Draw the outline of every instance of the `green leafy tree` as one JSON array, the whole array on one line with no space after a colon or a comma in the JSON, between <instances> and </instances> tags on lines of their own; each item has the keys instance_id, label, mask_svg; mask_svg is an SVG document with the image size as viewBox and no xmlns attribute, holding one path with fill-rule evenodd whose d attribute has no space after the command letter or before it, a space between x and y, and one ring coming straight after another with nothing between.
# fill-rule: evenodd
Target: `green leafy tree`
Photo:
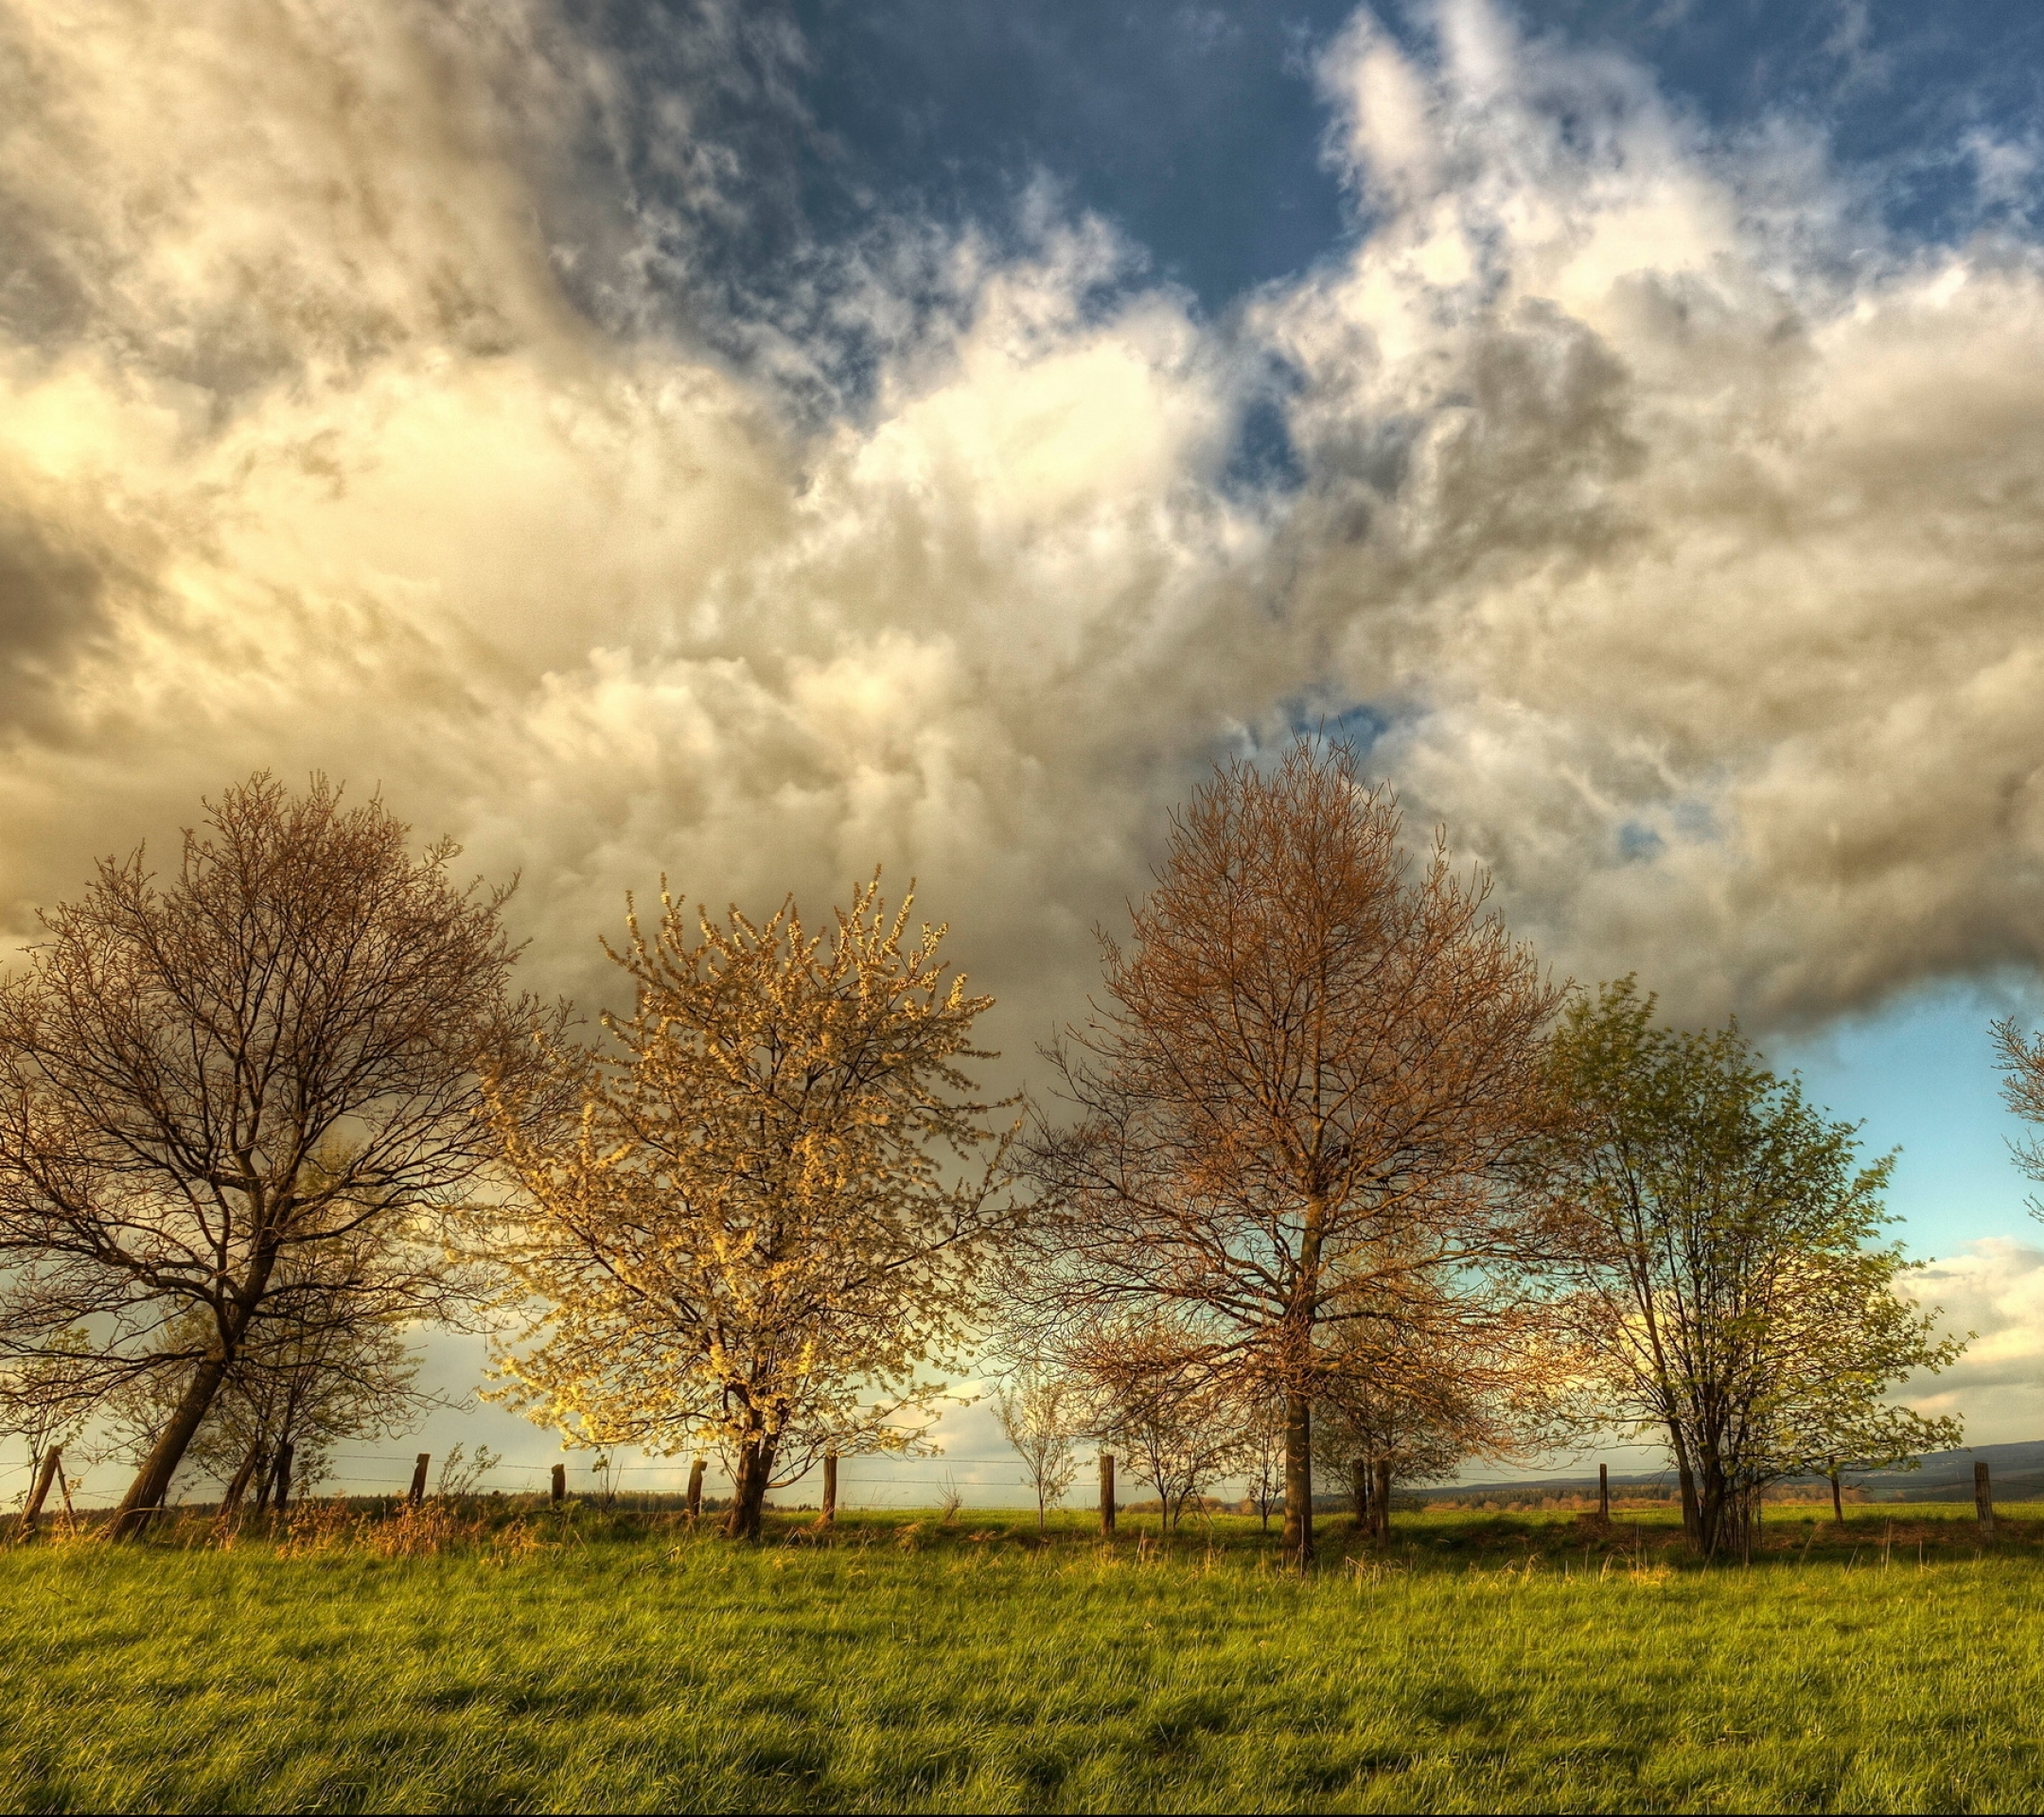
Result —
<instances>
[{"instance_id":1,"label":"green leafy tree","mask_svg":"<svg viewBox=\"0 0 2044 1817\"><path fill-rule=\"evenodd\" d=\"M1887 1406L1884 1396L1914 1371L1947 1367L1964 1345L1932 1339L1933 1314L1902 1301L1895 1286L1915 1264L1878 1239L1893 1156L1860 1164L1854 1126L1830 1121L1805 1101L1798 1085L1771 1074L1738 1029L1680 1033L1655 1024L1652 1005L1628 978L1571 1005L1555 1038L1554 1184L1576 1222L1577 1314L1602 1389L1622 1419L1665 1435L1678 1478L1688 1541L1705 1558L1750 1545L1765 1487L1801 1470L1849 1468L1863 1449L1889 1459L1956 1435L1954 1426Z\"/></svg>"}]
</instances>

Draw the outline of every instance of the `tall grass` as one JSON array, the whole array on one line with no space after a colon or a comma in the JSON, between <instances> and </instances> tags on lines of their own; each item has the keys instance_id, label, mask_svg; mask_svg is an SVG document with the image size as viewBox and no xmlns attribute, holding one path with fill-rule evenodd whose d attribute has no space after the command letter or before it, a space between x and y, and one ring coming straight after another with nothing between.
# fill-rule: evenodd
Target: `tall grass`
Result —
<instances>
[{"instance_id":1,"label":"tall grass","mask_svg":"<svg viewBox=\"0 0 2044 1817\"><path fill-rule=\"evenodd\" d=\"M1061 1809L2031 1809L2044 1793L2038 1715L2044 1708L2044 1562L2031 1536L1976 1549L1968 1524L1869 1508L1835 1546L1826 1526L1779 1522L1761 1564L1705 1572L1669 1567L1666 1526L1600 1539L1564 1522L1432 1513L1403 1522L1388 1557L1341 1561L1302 1583L1274 1569L1248 1522L1185 1536L1168 1552L1146 1534L1102 1549L1075 1522L1040 1546L1025 1525L849 1522L836 1543L736 1548L667 1531L592 1539L575 1525L506 1547L485 1539L432 1556L383 1556L361 1548L35 1546L0 1555L1 1808L30 1810Z\"/></svg>"}]
</instances>

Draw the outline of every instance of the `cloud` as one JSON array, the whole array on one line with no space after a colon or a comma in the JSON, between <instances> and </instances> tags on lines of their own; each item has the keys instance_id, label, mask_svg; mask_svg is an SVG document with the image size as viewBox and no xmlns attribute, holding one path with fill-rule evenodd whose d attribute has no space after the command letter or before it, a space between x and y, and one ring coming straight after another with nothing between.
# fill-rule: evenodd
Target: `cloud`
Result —
<instances>
[{"instance_id":1,"label":"cloud","mask_svg":"<svg viewBox=\"0 0 2044 1817\"><path fill-rule=\"evenodd\" d=\"M2029 1439L2044 1427L2044 1251L2030 1244L2001 1237L1967 1244L1959 1256L1933 1262L1904 1281L1909 1290L1924 1305L1939 1308L1939 1330L1953 1334L1977 1333L1958 1363L1936 1377L1922 1377L1910 1385L1909 1403L1930 1415L1964 1414L1971 1445Z\"/></svg>"},{"instance_id":2,"label":"cloud","mask_svg":"<svg viewBox=\"0 0 2044 1817\"><path fill-rule=\"evenodd\" d=\"M1143 885L1169 804L1218 752L1260 749L1325 713L1384 727L1370 760L1499 875L1502 902L1560 968L1592 977L1637 965L1679 1011L1794 1022L1872 1003L1913 980L2034 961L2041 939L2037 573L2044 548L2044 273L2019 238L1927 251L1892 242L1817 138L1787 120L1728 143L1665 101L1637 64L1538 40L1478 0L1448 0L1420 56L1360 15L1322 63L1330 150L1361 210L1355 240L1217 323L1143 275L1141 252L1037 186L996 236L885 216L843 244L808 240L774 134L802 134L802 42L712 4L667 13L630 57L540 0L481 8L195 0L173 19L140 6L40 7L6 26L0 291L0 913L16 935L103 850L167 834L208 789L258 765L342 773L525 884L520 902L547 983L594 989L593 933L661 872L711 902L829 897L880 860L955 924L958 956L1005 998L997 1042L1020 1055L1087 987L1093 926ZM1293 457L1245 479L1242 437L1278 394Z\"/></svg>"},{"instance_id":3,"label":"cloud","mask_svg":"<svg viewBox=\"0 0 2044 1817\"><path fill-rule=\"evenodd\" d=\"M1760 1022L1823 1017L1923 979L2035 961L2040 929L2035 785L2044 740L2020 709L2037 659L2038 456L2044 450L2036 249L2006 240L1929 250L1889 243L1813 145L1783 122L1759 144L1714 145L1629 63L1512 37L1501 15L1472 0L1440 8L1437 58L1418 64L1362 16L1322 69L1344 129L1333 142L1378 217L1354 255L1266 304L1263 320L1300 375L1293 426L1313 481L1287 530L1301 612L1319 620L1347 690L1403 703L1385 762L1471 850L1490 859L1545 948L1582 972L1638 965L1689 1013L1736 1006Z\"/></svg>"}]
</instances>

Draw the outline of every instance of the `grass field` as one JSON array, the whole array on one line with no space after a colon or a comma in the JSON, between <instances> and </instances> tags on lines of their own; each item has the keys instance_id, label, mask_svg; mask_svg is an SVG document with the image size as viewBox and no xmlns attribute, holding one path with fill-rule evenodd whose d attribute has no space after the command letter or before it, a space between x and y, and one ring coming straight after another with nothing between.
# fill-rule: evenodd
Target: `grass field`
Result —
<instances>
[{"instance_id":1,"label":"grass field","mask_svg":"<svg viewBox=\"0 0 2044 1817\"><path fill-rule=\"evenodd\" d=\"M0 1554L0 1806L9 1810L1087 1809L2035 1809L2044 1793L2044 1508L2017 1508L1991 1547L1948 1507L1856 1508L1845 1534L1787 1512L1750 1568L1681 1568L1664 1515L1623 1516L1608 1542L1560 1518L1438 1512L1402 1517L1388 1556L1345 1560L1334 1523L1324 1568L1304 1583L1273 1569L1254 1522L1226 1519L1161 1549L1149 1532L1104 1549L1075 1518L1043 1545L1022 1521L852 1518L825 1546L784 1529L751 1550L587 1509L429 1557L385 1558L313 1536L292 1556L262 1543L215 1552L167 1541L132 1552L46 1543Z\"/></svg>"}]
</instances>

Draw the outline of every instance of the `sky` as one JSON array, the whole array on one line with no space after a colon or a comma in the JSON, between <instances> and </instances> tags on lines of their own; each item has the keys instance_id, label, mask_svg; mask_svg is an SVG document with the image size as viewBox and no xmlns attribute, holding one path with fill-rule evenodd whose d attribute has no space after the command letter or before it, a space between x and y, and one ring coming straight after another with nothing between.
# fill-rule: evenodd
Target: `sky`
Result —
<instances>
[{"instance_id":1,"label":"sky","mask_svg":"<svg viewBox=\"0 0 2044 1817\"><path fill-rule=\"evenodd\" d=\"M661 874L712 905L830 901L877 864L951 926L1013 1085L1098 975L1092 935L1145 886L1171 804L1222 757L1267 752L1304 727L1347 728L1409 813L1494 876L1499 906L1560 977L1639 976L1683 1024L1734 1014L1876 1149L1903 1148L1892 1204L1932 1300L1981 1341L1923 1403L1962 1407L1982 1441L2044 1435L2044 1253L1996 1094L1987 1020L2034 1014L2043 925L2044 223L2038 221L2043 15L2018 4L1224 5L714 0L661 6L518 0L0 0L0 933L18 944L101 854L174 838L203 794L258 767L345 777L519 890L531 982L592 1001L609 988L595 937ZM551 1462L553 1440L492 1412L428 1430ZM959 1417L954 1459L994 1455L984 1405ZM473 1362L449 1340L432 1366L454 1385Z\"/></svg>"}]
</instances>

